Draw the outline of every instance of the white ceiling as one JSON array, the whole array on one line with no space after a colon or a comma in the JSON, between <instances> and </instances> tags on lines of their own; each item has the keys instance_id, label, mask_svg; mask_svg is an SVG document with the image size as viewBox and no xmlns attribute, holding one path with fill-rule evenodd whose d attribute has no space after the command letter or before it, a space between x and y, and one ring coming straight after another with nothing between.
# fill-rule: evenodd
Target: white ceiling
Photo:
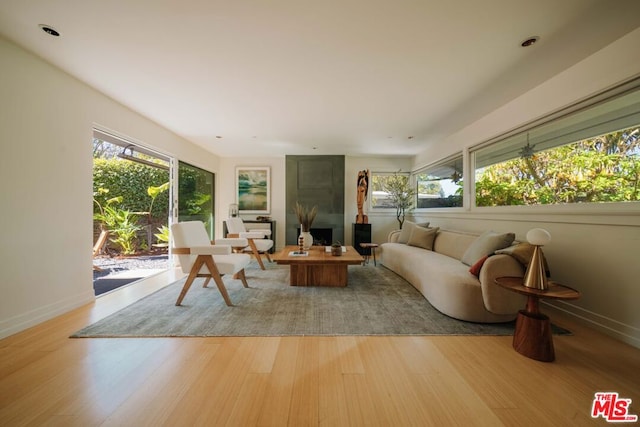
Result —
<instances>
[{"instance_id":1,"label":"white ceiling","mask_svg":"<svg viewBox=\"0 0 640 427\"><path fill-rule=\"evenodd\" d=\"M1 0L0 5L0 33L109 96L189 140L221 156L277 156L288 154L412 155L466 125L638 27L639 0L365 0L261 0L236 1L176 0ZM38 24L49 24L62 34L56 39L39 30ZM519 47L522 40L536 34L541 40L529 48Z\"/></svg>"}]
</instances>

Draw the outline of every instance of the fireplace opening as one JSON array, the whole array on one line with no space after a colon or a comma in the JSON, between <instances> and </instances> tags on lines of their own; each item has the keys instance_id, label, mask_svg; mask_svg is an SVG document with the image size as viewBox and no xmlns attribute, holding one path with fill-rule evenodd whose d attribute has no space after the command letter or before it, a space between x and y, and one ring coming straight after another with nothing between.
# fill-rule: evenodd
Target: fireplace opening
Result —
<instances>
[{"instance_id":1,"label":"fireplace opening","mask_svg":"<svg viewBox=\"0 0 640 427\"><path fill-rule=\"evenodd\" d=\"M330 246L332 243L332 228L311 228L310 232L313 238L313 246ZM299 237L300 234L300 228L298 227L296 232Z\"/></svg>"}]
</instances>

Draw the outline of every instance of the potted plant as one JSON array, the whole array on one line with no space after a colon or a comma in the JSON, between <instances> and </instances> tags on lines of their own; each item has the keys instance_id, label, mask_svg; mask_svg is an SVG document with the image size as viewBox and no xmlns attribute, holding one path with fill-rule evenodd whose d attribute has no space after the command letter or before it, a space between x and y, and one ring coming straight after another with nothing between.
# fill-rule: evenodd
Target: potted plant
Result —
<instances>
[{"instance_id":1,"label":"potted plant","mask_svg":"<svg viewBox=\"0 0 640 427\"><path fill-rule=\"evenodd\" d=\"M413 208L416 191L410 184L409 176L395 172L383 185L384 192L387 192L389 200L396 210L396 217L399 223L399 227L401 230L405 219L405 212Z\"/></svg>"}]
</instances>

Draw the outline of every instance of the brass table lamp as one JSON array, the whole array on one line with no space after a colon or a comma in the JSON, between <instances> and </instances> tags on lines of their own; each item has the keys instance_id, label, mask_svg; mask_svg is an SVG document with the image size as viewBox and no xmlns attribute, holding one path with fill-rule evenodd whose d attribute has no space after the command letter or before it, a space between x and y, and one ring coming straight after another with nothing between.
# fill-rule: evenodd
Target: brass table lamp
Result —
<instances>
[{"instance_id":1,"label":"brass table lamp","mask_svg":"<svg viewBox=\"0 0 640 427\"><path fill-rule=\"evenodd\" d=\"M523 280L523 284L525 287L543 290L547 290L549 287L544 264L544 260L541 246L548 244L551 240L551 235L545 230L540 228L530 229L526 236L528 242L535 247Z\"/></svg>"}]
</instances>

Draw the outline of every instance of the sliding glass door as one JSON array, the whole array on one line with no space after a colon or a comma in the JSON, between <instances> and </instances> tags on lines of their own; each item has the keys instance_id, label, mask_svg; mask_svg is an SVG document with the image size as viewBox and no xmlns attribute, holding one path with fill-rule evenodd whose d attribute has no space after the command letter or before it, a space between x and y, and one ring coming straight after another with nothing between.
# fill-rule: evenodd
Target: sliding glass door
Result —
<instances>
[{"instance_id":1,"label":"sliding glass door","mask_svg":"<svg viewBox=\"0 0 640 427\"><path fill-rule=\"evenodd\" d=\"M215 227L214 214L214 202L215 176L213 173L186 163L179 161L178 166L178 208L177 217L178 221L191 221L198 220L203 222L209 234L211 239L214 239L214 231Z\"/></svg>"},{"instance_id":2,"label":"sliding glass door","mask_svg":"<svg viewBox=\"0 0 640 427\"><path fill-rule=\"evenodd\" d=\"M94 219L92 231L93 235L93 286L97 296L162 271L168 268L169 232L168 226L171 195L170 187L172 179L171 173L173 159L152 149L102 130L94 129L92 142L93 148L93 209Z\"/></svg>"}]
</instances>

